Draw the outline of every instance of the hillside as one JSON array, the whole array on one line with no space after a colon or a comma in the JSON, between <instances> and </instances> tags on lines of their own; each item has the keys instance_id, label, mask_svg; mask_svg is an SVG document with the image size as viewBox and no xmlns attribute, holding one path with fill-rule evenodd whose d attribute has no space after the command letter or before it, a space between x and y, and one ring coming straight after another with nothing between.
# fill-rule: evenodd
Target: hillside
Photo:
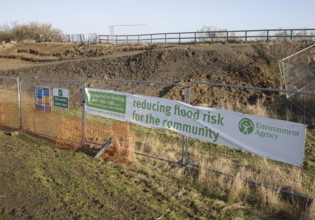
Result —
<instances>
[{"instance_id":1,"label":"hillside","mask_svg":"<svg viewBox=\"0 0 315 220\"><path fill-rule=\"evenodd\" d=\"M0 53L0 75L11 76L34 76L42 78L83 80L87 78L97 78L152 81L175 82L181 82L185 84L195 81L210 82L251 86L267 88L283 89L278 64L279 59L299 50L303 45L299 43L281 42L276 42L272 44L255 43L251 44L233 44L193 45L143 45L119 46L105 45L38 43L28 43L13 45ZM192 89L197 92L191 96L191 103L195 105L214 105L221 107L211 99L215 94L206 86L200 85ZM182 94L175 88L170 87L168 91L164 91L162 96L174 99L183 100ZM247 105L248 98L256 103L257 98L251 96L254 94L242 94L242 97L237 97L235 93L233 99ZM224 103L230 103L229 98L231 94L224 91L220 100ZM269 100L262 93L261 101L263 105L269 105L275 101ZM134 94L144 89L141 85L137 85L139 89L133 89Z\"/></svg>"},{"instance_id":2,"label":"hillside","mask_svg":"<svg viewBox=\"0 0 315 220\"><path fill-rule=\"evenodd\" d=\"M269 160L244 152L196 140L189 139L189 157L192 165L180 167L181 137L169 131L150 129L132 125L131 130L136 133L135 151L140 152L133 163L122 165L100 159L94 160L84 153L59 149L49 142L23 134L0 132L0 219L205 219L311 219L315 215L313 203L307 198L315 196L314 186L315 174L315 147L314 130L309 129L307 133L304 166L300 168ZM89 78L88 86L99 81L90 78L175 82L180 82L185 85L195 81L252 86L279 89L283 88L278 67L278 60L303 48L305 44L279 41L275 43L175 45L95 45L79 44L31 43L10 44L0 49L0 76L20 77L35 77L48 79L83 80ZM300 120L299 114L291 110L283 114L288 102L284 94L215 88L205 85L192 85L191 104L219 107L261 115L287 119L291 117ZM121 83L114 88L140 94L144 93L183 101L182 91L176 86L165 87L161 93L156 86L128 84ZM79 99L83 96L79 86L75 91ZM93 118L99 124L106 124L105 119ZM154 157L160 156L168 158L160 160ZM301 194L289 195L293 191ZM193 162L201 162L197 167ZM142 156L149 154L152 158ZM109 82L109 88L113 88Z\"/></svg>"},{"instance_id":3,"label":"hillside","mask_svg":"<svg viewBox=\"0 0 315 220\"><path fill-rule=\"evenodd\" d=\"M293 209L289 205L281 204L276 195L262 188L260 193L266 194L266 200L259 201L258 196L249 193L246 200L242 200L242 194L238 195L241 186L247 188L240 182L217 175L210 175L221 180L223 185L214 187L208 187L197 180L203 176L191 167L183 168L161 161L138 157L137 161L127 166L104 161L100 159L94 160L90 157L82 153L57 149L45 141L25 135L10 136L0 133L0 159L1 163L0 190L0 219L7 219L297 219L301 214L297 206ZM225 183L231 190L223 191Z\"/></svg>"},{"instance_id":4,"label":"hillside","mask_svg":"<svg viewBox=\"0 0 315 220\"><path fill-rule=\"evenodd\" d=\"M87 45L42 43L40 44L25 43L16 45L0 53L0 58L8 58L12 61L25 61L26 65L34 64L32 68L23 68L23 70L14 70L1 73L7 75L34 76L52 78L73 79L81 79L87 77L99 77L141 80L151 80L171 82L183 80L190 80L207 79L208 81L224 83L235 83L242 81L248 85L271 87L275 87L279 86L279 82L273 80L279 77L270 71L270 62L277 61L272 59L278 59L272 54L267 54L271 57L262 57L273 48L266 45L250 45L246 44L224 45L193 45L171 46L120 46L114 47L110 45ZM291 49L286 51L287 55L299 46L293 44ZM277 55L283 56L286 54L276 54Z\"/></svg>"}]
</instances>

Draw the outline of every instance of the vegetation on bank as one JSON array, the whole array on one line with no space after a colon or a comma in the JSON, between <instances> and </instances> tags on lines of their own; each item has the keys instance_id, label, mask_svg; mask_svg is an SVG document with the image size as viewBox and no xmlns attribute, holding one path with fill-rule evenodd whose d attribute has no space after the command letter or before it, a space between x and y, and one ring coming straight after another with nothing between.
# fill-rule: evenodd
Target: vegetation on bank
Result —
<instances>
[{"instance_id":1,"label":"vegetation on bank","mask_svg":"<svg viewBox=\"0 0 315 220\"><path fill-rule=\"evenodd\" d=\"M262 186L253 186L241 180L242 168L235 174L236 178L220 175L202 168L184 167L150 158L139 156L134 163L127 165L121 165L99 159L94 160L90 157L82 153L58 149L45 141L23 134L8 136L1 133L0 156L1 163L0 214L0 219L22 219L26 218L33 219L49 218L54 219L185 219L312 219L314 215L314 207L295 197L288 195L282 195L276 190ZM286 177L288 182L295 182L303 187L312 187L312 182L308 182L309 186L304 186L303 180L311 167L302 169L276 164L256 157L255 159L261 166L250 164L258 172L266 170L265 174L267 178ZM150 140L146 140L146 145L141 147L149 147ZM156 147L162 147L162 143L158 144L155 140ZM241 152L237 153L241 156L246 154ZM230 164L230 168L236 165Z\"/></svg>"},{"instance_id":2,"label":"vegetation on bank","mask_svg":"<svg viewBox=\"0 0 315 220\"><path fill-rule=\"evenodd\" d=\"M55 40L62 32L62 31L56 28L53 28L51 24L46 23L42 23L32 22L28 24L22 24L14 23L11 25L6 24L1 26L0 27L0 42L23 41L28 40L32 40L38 42L40 42L45 41L43 42L51 41Z\"/></svg>"},{"instance_id":3,"label":"vegetation on bank","mask_svg":"<svg viewBox=\"0 0 315 220\"><path fill-rule=\"evenodd\" d=\"M0 135L0 177L0 219L25 219L44 219L48 218L65 219L259 219L315 219L314 204L299 197L279 193L283 191L301 193L310 197L315 197L314 187L315 173L315 147L314 130L308 130L304 166L300 168L264 159L248 153L190 139L189 160L199 163L198 167L193 166L181 167L176 164L146 157L138 156L137 161L126 166L103 161L99 159L95 160L83 153L61 150L46 142L23 134L15 136ZM229 65L226 76L236 75L235 79L225 82L230 83L248 80L238 77L253 72L264 77L265 69L270 73L270 82L274 83L277 78L276 85L281 84L280 76L276 76L277 60L299 49L300 45L283 42L271 44L254 44L255 53L247 55L249 62L254 58L265 65L256 66L255 72L247 69L252 63L244 61L241 67ZM161 155L175 161L180 159L181 137L170 132L133 126L133 130L137 133L136 150L142 153L157 156ZM229 60L225 61L225 56L213 53L208 56L203 53L198 55L199 50L174 50L168 57L179 57L176 63L192 55L194 61L206 57L216 58L216 63L222 62L222 68L226 68L226 63L231 64L234 58L226 56ZM82 66L66 63L55 70L41 71L45 74L62 73L63 78L69 67L75 69L73 76L77 76L78 69L86 74L89 71L96 73L96 66L80 61ZM141 53L136 59L111 59L108 63L122 64L124 68L112 72L122 77L122 71L130 72L131 67L142 64L146 59ZM268 111L270 106L274 110L278 107L269 102L249 105L251 113L268 116L272 113L278 116L277 111ZM151 62L166 62L169 51L154 54L149 50ZM247 98L243 103L234 102L235 106L234 110L244 111L244 107L238 104L247 104ZM207 69L215 64L210 62L204 65ZM252 180L258 183L253 185L243 179ZM143 68L147 74L147 67L155 66L150 63ZM230 96L226 96L227 104L231 105ZM47 45L40 44L47 54ZM233 46L233 50L241 54L237 47ZM258 79L252 75L255 84ZM160 72L158 68L153 76ZM134 70L139 75L139 68ZM202 66L200 61L196 66ZM224 53L231 55L231 51ZM84 57L81 53L77 57ZM241 64L236 60L234 64ZM102 65L101 72L105 72ZM222 176L220 172L227 174Z\"/></svg>"}]
</instances>

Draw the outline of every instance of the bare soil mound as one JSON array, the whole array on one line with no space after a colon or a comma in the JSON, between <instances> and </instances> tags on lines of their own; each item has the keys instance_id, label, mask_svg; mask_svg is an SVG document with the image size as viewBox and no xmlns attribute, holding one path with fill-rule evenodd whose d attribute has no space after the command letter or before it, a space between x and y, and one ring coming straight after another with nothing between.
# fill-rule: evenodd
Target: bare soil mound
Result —
<instances>
[{"instance_id":1,"label":"bare soil mound","mask_svg":"<svg viewBox=\"0 0 315 220\"><path fill-rule=\"evenodd\" d=\"M280 74L276 64L278 60L296 51L302 46L298 43L282 42L277 42L270 44L224 44L202 45L178 45L174 46L142 45L124 46L102 45L68 44L45 43L19 44L0 53L2 57L25 60L44 63L30 67L4 71L0 71L0 75L13 76L36 76L42 78L65 79L75 79L82 80L88 78L103 78L133 80L176 82L181 82L187 85L191 82L196 81L243 85L267 88L281 88ZM223 94L219 99L229 101L231 91L223 91L209 90L209 86L201 85L195 85L193 89L194 94L191 98L192 104L205 105L214 105L213 98L216 94ZM265 94L260 97L253 97L253 94L248 93L239 97L235 97L234 102L247 102L250 98L255 105L258 98L270 105L270 99L266 99ZM178 88L173 87L163 93L165 97L182 100L183 96Z\"/></svg>"}]
</instances>

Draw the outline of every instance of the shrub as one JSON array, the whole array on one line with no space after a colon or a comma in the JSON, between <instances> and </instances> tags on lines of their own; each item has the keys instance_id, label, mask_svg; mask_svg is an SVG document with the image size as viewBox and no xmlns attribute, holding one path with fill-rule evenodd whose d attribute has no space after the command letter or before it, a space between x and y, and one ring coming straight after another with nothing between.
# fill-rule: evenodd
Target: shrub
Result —
<instances>
[{"instance_id":1,"label":"shrub","mask_svg":"<svg viewBox=\"0 0 315 220\"><path fill-rule=\"evenodd\" d=\"M61 30L54 28L53 28L51 24L41 24L36 22L32 22L28 24L14 24L10 26L6 24L1 27L0 28L0 41L3 42L1 41L9 42L13 40L18 41L30 40L34 40L38 42L44 42L51 41L55 39L62 34Z\"/></svg>"}]
</instances>

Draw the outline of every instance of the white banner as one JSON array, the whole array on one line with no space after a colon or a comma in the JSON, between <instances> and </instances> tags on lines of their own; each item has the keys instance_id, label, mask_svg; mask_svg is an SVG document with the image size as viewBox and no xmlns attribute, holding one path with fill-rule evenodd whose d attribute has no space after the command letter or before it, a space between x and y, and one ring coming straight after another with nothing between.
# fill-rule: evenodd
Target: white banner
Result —
<instances>
[{"instance_id":1,"label":"white banner","mask_svg":"<svg viewBox=\"0 0 315 220\"><path fill-rule=\"evenodd\" d=\"M87 88L86 93L87 98L85 108L88 113L127 122L131 122L143 126L164 129L168 129L190 137L233 148L245 150L258 155L275 160L280 161L299 166L303 164L306 125L256 116L224 110L206 107L198 107L177 101L166 99L106 90Z\"/></svg>"}]
</instances>

